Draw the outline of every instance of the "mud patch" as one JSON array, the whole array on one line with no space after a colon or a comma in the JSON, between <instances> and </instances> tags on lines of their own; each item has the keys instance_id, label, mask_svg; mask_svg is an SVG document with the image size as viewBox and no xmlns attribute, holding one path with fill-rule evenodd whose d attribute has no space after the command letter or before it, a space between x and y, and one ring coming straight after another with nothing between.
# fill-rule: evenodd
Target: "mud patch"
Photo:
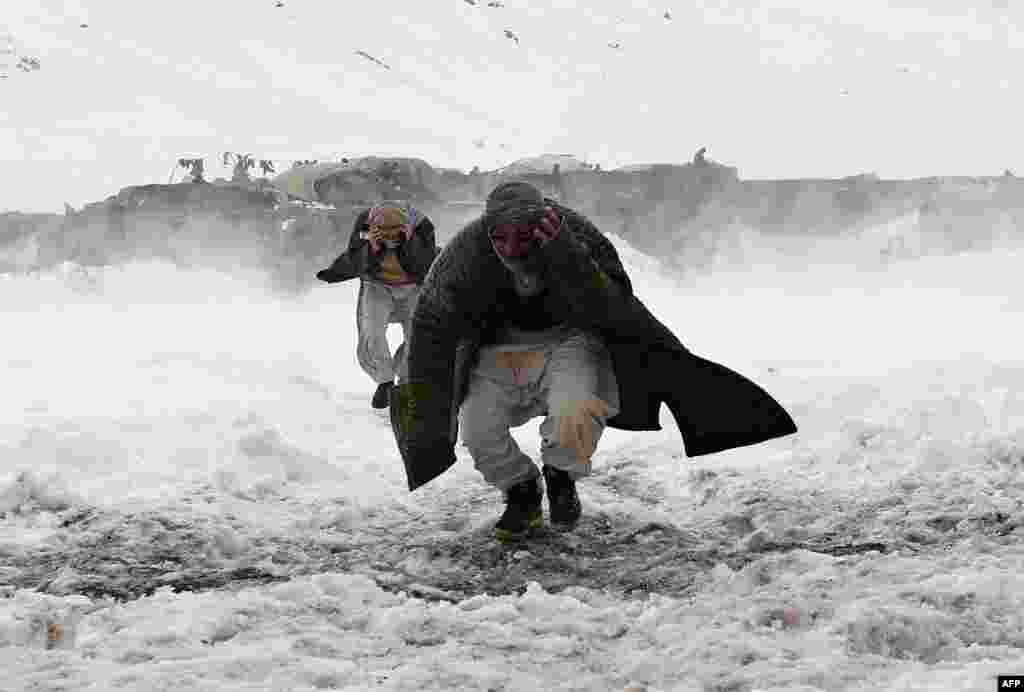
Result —
<instances>
[{"instance_id":1,"label":"mud patch","mask_svg":"<svg viewBox=\"0 0 1024 692\"><path fill-rule=\"evenodd\" d=\"M56 512L48 523L59 530L42 544L4 554L3 581L11 586L56 595L82 594L97 599L133 600L169 586L173 591L232 590L326 572L361 573L374 579L383 589L408 592L428 600L458 601L480 594L522 594L532 581L553 593L577 586L639 599L655 593L684 599L706 587L721 564L735 571L770 554L809 551L836 557L902 551L917 554L947 550L962 540L978 539L980 534L1001 534L1008 523L999 515L974 525L960 520L953 528L953 515L936 515L931 523L934 540L921 541L897 531L884 535L866 534L858 519L878 507L850 506L839 512L826 530L766 531L756 526L787 499L759 494L731 503L729 512L690 521L683 527L667 521L639 520L629 512L586 511L575 530L565 532L547 526L522 543L506 545L495 542L492 521L485 513L494 503L489 492L468 494L450 504L443 501L424 515L396 505L385 508L356 525L308 518L292 529L270 533L240 524L230 513L213 517L192 512L187 504L179 509L135 513L78 508Z\"/></svg>"},{"instance_id":2,"label":"mud patch","mask_svg":"<svg viewBox=\"0 0 1024 692\"><path fill-rule=\"evenodd\" d=\"M639 524L624 517L597 514L583 517L575 530L566 533L547 527L519 544L502 545L496 542L490 525L467 534L437 539L414 546L413 550L422 552L429 569L414 575L416 579L455 597L463 598L482 593L493 594L524 593L528 582L537 582L547 590L556 593L570 586L580 586L626 593L637 592L684 593L692 589L697 579L714 564L693 539L674 527L651 524Z\"/></svg>"},{"instance_id":3,"label":"mud patch","mask_svg":"<svg viewBox=\"0 0 1024 692\"><path fill-rule=\"evenodd\" d=\"M373 561L355 565L350 552L341 563L328 563L324 567L336 570L346 564L373 577L388 590L407 590L426 599L457 601L480 594L523 594L530 582L536 582L553 594L570 587L582 587L632 598L644 598L651 593L684 598L706 586L716 565L725 565L735 571L770 554L804 550L834 556L890 552L894 546L876 542L855 542L825 535L810 541L780 543L768 541L736 547L712 544L675 526L651 522L639 522L626 515L598 513L583 517L575 529L566 533L546 526L528 539L515 544L498 544L493 537L493 522L471 531L398 546L376 545Z\"/></svg>"},{"instance_id":4,"label":"mud patch","mask_svg":"<svg viewBox=\"0 0 1024 692\"><path fill-rule=\"evenodd\" d=\"M81 594L96 599L130 600L153 594L158 588L169 587L174 591L199 591L277 582L330 570L367 574L388 590L405 590L430 600L460 600L474 595L523 593L531 581L554 593L575 585L637 597L652 593L685 597L705 584L712 569L721 562L735 570L768 553L804 549L836 555L887 549L887 545L839 543L761 543L754 549L730 549L708 544L673 525L637 521L628 516L597 513L583 517L574 531L564 532L547 527L520 544L502 545L494 540L492 522L471 530L444 531L424 541L417 531L423 520L415 518L386 527L323 531L309 538L303 535L243 535L206 517L168 516L155 513L135 514L76 509L69 511L56 523L66 531L51 544L5 556L4 580L12 586L56 595Z\"/></svg>"},{"instance_id":5,"label":"mud patch","mask_svg":"<svg viewBox=\"0 0 1024 692\"><path fill-rule=\"evenodd\" d=\"M6 579L13 586L56 595L81 594L94 598L133 599L151 594L160 587L171 586L175 591L208 589L238 584L279 581L288 577L251 564L254 559L273 558L273 552L260 545L250 546L246 540L226 526L214 526L207 520L172 517L156 513L126 514L77 508L66 512L55 524L65 530L58 538L39 548L19 551L6 557Z\"/></svg>"}]
</instances>

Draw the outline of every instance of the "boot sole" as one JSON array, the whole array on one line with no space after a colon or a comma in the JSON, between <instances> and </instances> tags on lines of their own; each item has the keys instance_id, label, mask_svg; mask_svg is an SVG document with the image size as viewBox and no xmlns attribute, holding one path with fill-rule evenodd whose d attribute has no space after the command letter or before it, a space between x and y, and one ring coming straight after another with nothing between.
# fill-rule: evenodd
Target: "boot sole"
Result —
<instances>
[{"instance_id":1,"label":"boot sole","mask_svg":"<svg viewBox=\"0 0 1024 692\"><path fill-rule=\"evenodd\" d=\"M563 519L551 519L551 525L560 528L575 528L575 524L576 525L580 523L580 516L574 519L570 519L567 521Z\"/></svg>"},{"instance_id":2,"label":"boot sole","mask_svg":"<svg viewBox=\"0 0 1024 692\"><path fill-rule=\"evenodd\" d=\"M582 506L577 502L574 508L574 511L571 516L567 518L559 512L551 511L551 509L556 503L550 498L548 498L549 504L549 520L552 525L561 529L565 530L574 528L581 518L582 512Z\"/></svg>"},{"instance_id":3,"label":"boot sole","mask_svg":"<svg viewBox=\"0 0 1024 692\"><path fill-rule=\"evenodd\" d=\"M530 519L526 531L514 532L507 529L495 528L495 537L498 542L503 543L513 543L521 541L544 527L544 521L543 516Z\"/></svg>"},{"instance_id":4,"label":"boot sole","mask_svg":"<svg viewBox=\"0 0 1024 692\"><path fill-rule=\"evenodd\" d=\"M551 519L550 522L553 528L561 530L570 530L575 528L579 522L579 517L568 521Z\"/></svg>"}]
</instances>

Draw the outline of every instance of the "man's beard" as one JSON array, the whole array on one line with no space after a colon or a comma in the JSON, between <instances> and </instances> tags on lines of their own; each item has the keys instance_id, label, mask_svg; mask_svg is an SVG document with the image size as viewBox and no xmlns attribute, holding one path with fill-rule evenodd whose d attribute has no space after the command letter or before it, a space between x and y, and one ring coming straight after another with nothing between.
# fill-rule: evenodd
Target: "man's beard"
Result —
<instances>
[{"instance_id":1,"label":"man's beard","mask_svg":"<svg viewBox=\"0 0 1024 692\"><path fill-rule=\"evenodd\" d=\"M546 264L537 248L533 248L530 252L520 257L506 257L495 249L495 253L504 266L512 273L517 292L524 296L531 296L542 292L546 286L545 276L546 272Z\"/></svg>"},{"instance_id":2,"label":"man's beard","mask_svg":"<svg viewBox=\"0 0 1024 692\"><path fill-rule=\"evenodd\" d=\"M517 294L523 297L531 297L542 293L547 287L546 283L542 277L531 274L521 273L519 274L513 274L513 280Z\"/></svg>"}]
</instances>

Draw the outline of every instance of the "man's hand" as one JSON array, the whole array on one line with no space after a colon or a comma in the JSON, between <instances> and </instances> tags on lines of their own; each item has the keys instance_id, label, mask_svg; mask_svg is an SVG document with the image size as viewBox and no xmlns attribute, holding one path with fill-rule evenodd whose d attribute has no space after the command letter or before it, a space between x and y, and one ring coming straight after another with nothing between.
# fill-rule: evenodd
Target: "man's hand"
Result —
<instances>
[{"instance_id":1,"label":"man's hand","mask_svg":"<svg viewBox=\"0 0 1024 692\"><path fill-rule=\"evenodd\" d=\"M549 242L558 236L561 226L562 220L557 211L550 207L545 207L544 215L538 226L534 230L534 236L538 241L541 247L545 246Z\"/></svg>"},{"instance_id":2,"label":"man's hand","mask_svg":"<svg viewBox=\"0 0 1024 692\"><path fill-rule=\"evenodd\" d=\"M367 235L371 251L375 254L379 254L385 247L385 242L388 238L387 231L383 228L372 224Z\"/></svg>"},{"instance_id":3,"label":"man's hand","mask_svg":"<svg viewBox=\"0 0 1024 692\"><path fill-rule=\"evenodd\" d=\"M387 236L386 235L385 230L378 226L370 226L369 231L366 238L371 242L379 243L385 240Z\"/></svg>"},{"instance_id":4,"label":"man's hand","mask_svg":"<svg viewBox=\"0 0 1024 692\"><path fill-rule=\"evenodd\" d=\"M559 412L559 446L574 452L577 462L582 465L587 465L596 448L596 441L595 418L605 420L609 416L610 410L608 404L597 397L567 403Z\"/></svg>"}]
</instances>

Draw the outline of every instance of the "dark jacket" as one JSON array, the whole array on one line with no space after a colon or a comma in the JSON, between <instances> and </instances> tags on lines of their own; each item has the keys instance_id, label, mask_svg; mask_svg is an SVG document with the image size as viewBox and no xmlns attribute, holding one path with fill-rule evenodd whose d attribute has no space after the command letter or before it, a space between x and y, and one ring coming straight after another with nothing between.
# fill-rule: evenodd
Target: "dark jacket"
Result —
<instances>
[{"instance_id":1,"label":"dark jacket","mask_svg":"<svg viewBox=\"0 0 1024 692\"><path fill-rule=\"evenodd\" d=\"M620 393L621 412L607 421L609 427L627 430L660 430L659 415L662 402L668 406L679 427L688 456L697 456L753 444L795 433L797 428L789 414L759 386L726 367L692 354L633 294L632 285L611 242L585 217L546 199L564 218L560 234L541 250L544 275L553 297L547 308L570 325L598 333L609 349ZM462 229L441 252L427 282L423 285L413 317L408 354L408 379L394 390L391 399L391 420L411 491L437 477L454 463L458 428L457 414L466 393L469 376L476 362L482 339L502 317L502 305L494 297L511 282L511 275L496 256L481 218Z\"/></svg>"},{"instance_id":2,"label":"dark jacket","mask_svg":"<svg viewBox=\"0 0 1024 692\"><path fill-rule=\"evenodd\" d=\"M370 230L367 221L370 209L366 209L359 214L354 223L347 250L336 259L330 267L317 273L317 278L329 283L343 282L357 277L372 280L377 280L381 271L381 254L374 254L365 235ZM436 245L434 225L428 217L423 216L415 227L411 236L407 241L403 236L396 250L398 260L404 271L414 278L417 284L422 284L431 265L438 253L438 249Z\"/></svg>"}]
</instances>

